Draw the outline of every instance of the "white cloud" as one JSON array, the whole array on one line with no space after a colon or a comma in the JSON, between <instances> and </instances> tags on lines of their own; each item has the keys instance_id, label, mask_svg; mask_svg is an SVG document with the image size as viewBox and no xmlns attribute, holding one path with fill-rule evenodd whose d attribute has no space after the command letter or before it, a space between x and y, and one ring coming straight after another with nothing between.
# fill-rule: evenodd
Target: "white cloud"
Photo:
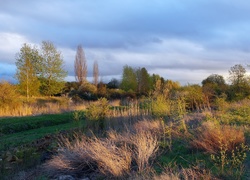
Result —
<instances>
[{"instance_id":1,"label":"white cloud","mask_svg":"<svg viewBox=\"0 0 250 180\"><path fill-rule=\"evenodd\" d=\"M29 43L29 40L23 36L15 33L1 32L0 33L0 62L4 62L13 63L15 62L15 54L18 53L20 49L24 43Z\"/></svg>"}]
</instances>

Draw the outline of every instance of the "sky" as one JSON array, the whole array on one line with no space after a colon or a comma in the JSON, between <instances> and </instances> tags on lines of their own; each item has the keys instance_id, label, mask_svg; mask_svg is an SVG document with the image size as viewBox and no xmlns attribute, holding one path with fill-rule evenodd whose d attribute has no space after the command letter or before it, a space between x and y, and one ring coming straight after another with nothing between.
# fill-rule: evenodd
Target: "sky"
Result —
<instances>
[{"instance_id":1,"label":"sky","mask_svg":"<svg viewBox=\"0 0 250 180\"><path fill-rule=\"evenodd\" d=\"M74 72L74 63L77 46L81 44L86 55L89 79L91 80L94 60L98 62L101 81L107 82L112 78L121 79L123 67L127 65L137 68L145 67L150 74L158 74L167 79L178 81L183 85L199 83L211 74L222 74L227 80L229 68L237 64L245 65L250 64L250 2L244 0L120 0L0 0L0 80L5 80L15 82L13 78L16 71L16 55L20 50L24 43L40 46L42 41L51 41L62 54L64 62L64 68L68 73L67 81L75 81Z\"/></svg>"}]
</instances>

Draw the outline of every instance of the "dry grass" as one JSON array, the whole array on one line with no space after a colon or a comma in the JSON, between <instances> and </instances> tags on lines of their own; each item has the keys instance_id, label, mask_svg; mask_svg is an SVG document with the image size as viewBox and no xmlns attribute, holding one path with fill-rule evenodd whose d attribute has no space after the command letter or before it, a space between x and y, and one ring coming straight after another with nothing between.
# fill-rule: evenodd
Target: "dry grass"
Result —
<instances>
[{"instance_id":1,"label":"dry grass","mask_svg":"<svg viewBox=\"0 0 250 180\"><path fill-rule=\"evenodd\" d=\"M144 118L144 120L136 122L134 125L134 129L136 129L136 131L150 131L152 134L157 135L161 135L163 133L164 125L161 120L145 120Z\"/></svg>"},{"instance_id":2,"label":"dry grass","mask_svg":"<svg viewBox=\"0 0 250 180\"><path fill-rule=\"evenodd\" d=\"M149 131L137 130L139 131L129 131L119 134L113 130L108 133L108 138L102 139L96 137L88 138L83 135L79 136L72 143L68 138L61 140L62 147L57 156L53 157L53 159L47 162L45 166L46 172L52 176L56 176L62 174L66 174L76 176L80 174L93 173L101 174L107 177L117 177L122 178L127 177L131 173L132 169L137 169L138 172L142 172L146 170L150 169L150 162L154 157L158 148L158 138ZM132 166L136 164L136 168Z\"/></svg>"},{"instance_id":3,"label":"dry grass","mask_svg":"<svg viewBox=\"0 0 250 180\"><path fill-rule=\"evenodd\" d=\"M53 114L78 110L82 110L86 109L86 105L82 104L80 105L76 105L69 101L70 100L66 98L62 98L56 97L58 98L45 98L33 99L32 102L28 103L22 103L22 105L15 108L11 108L7 107L3 108L0 108L0 117L17 116L27 116L34 115L49 114Z\"/></svg>"},{"instance_id":4,"label":"dry grass","mask_svg":"<svg viewBox=\"0 0 250 180\"><path fill-rule=\"evenodd\" d=\"M171 170L173 169L167 168L166 168L164 172L162 174L158 175L154 175L152 179L157 180L181 180L179 179L186 180L201 180L199 179L206 180L216 180L216 178L212 177L210 171L202 170L198 169L194 167L195 168L184 168L180 169L178 172Z\"/></svg>"},{"instance_id":5,"label":"dry grass","mask_svg":"<svg viewBox=\"0 0 250 180\"><path fill-rule=\"evenodd\" d=\"M211 173L209 172L211 171L202 170L194 168L185 168L181 170L179 177L181 177L181 179L190 180L201 180L199 179L206 180L210 180L214 179L214 180L217 178L212 177Z\"/></svg>"},{"instance_id":6,"label":"dry grass","mask_svg":"<svg viewBox=\"0 0 250 180\"><path fill-rule=\"evenodd\" d=\"M149 110L141 109L139 108L138 104L135 103L131 105L126 107L113 107L115 108L111 111L110 112L108 118L107 116L105 122L106 126L106 130L114 129L114 130L118 131L122 131L126 125L127 126L132 127L134 124L144 119L152 119L152 115L150 111Z\"/></svg>"},{"instance_id":7,"label":"dry grass","mask_svg":"<svg viewBox=\"0 0 250 180\"><path fill-rule=\"evenodd\" d=\"M158 137L149 131L140 130L136 130L135 132L128 131L124 133L120 134L117 133L113 131L109 132L108 135L109 139L119 144L123 143L131 148L133 158L137 165L138 171L141 172L149 168L150 158L153 158L158 149Z\"/></svg>"},{"instance_id":8,"label":"dry grass","mask_svg":"<svg viewBox=\"0 0 250 180\"><path fill-rule=\"evenodd\" d=\"M119 99L115 99L117 100L112 100L108 103L112 106L120 106L121 102L121 100Z\"/></svg>"},{"instance_id":9,"label":"dry grass","mask_svg":"<svg viewBox=\"0 0 250 180\"><path fill-rule=\"evenodd\" d=\"M91 156L97 164L99 169L103 174L118 177L123 176L129 173L132 159L130 150L125 146L119 147L109 140L103 141L99 139L95 138L91 140L89 145Z\"/></svg>"},{"instance_id":10,"label":"dry grass","mask_svg":"<svg viewBox=\"0 0 250 180\"><path fill-rule=\"evenodd\" d=\"M195 133L193 141L191 142L191 146L205 151L209 153L215 154L219 152L221 148L222 147L230 151L234 150L238 145L245 142L245 140L244 133L242 129L226 125L217 125L212 122L206 122L202 124L201 128L195 131Z\"/></svg>"},{"instance_id":11,"label":"dry grass","mask_svg":"<svg viewBox=\"0 0 250 180\"><path fill-rule=\"evenodd\" d=\"M107 139L105 140L101 140L95 137L90 139L85 137L86 136L81 136L72 143L67 139L64 140L64 148L61 148L57 156L54 156L52 160L48 161L45 166L46 172L51 175L55 176L63 174L69 174L75 176L81 175L94 172L103 174L107 176L111 176L118 177L122 176L126 174L130 171L131 158L131 154L130 150L125 147L118 147L111 141Z\"/></svg>"},{"instance_id":12,"label":"dry grass","mask_svg":"<svg viewBox=\"0 0 250 180\"><path fill-rule=\"evenodd\" d=\"M140 172L148 168L149 166L149 158L151 158L155 154L158 149L158 142L156 136L154 136L149 132L144 131L140 131L134 136L132 136L131 140L134 144L135 148L134 157L137 163L139 172Z\"/></svg>"}]
</instances>

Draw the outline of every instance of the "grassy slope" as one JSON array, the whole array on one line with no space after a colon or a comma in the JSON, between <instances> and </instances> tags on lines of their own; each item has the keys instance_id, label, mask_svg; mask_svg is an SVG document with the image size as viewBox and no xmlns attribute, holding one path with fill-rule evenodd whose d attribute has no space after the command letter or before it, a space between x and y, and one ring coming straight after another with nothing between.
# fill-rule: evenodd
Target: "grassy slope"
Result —
<instances>
[{"instance_id":1,"label":"grassy slope","mask_svg":"<svg viewBox=\"0 0 250 180\"><path fill-rule=\"evenodd\" d=\"M0 151L6 150L10 148L30 143L38 139L43 137L48 134L54 134L63 130L68 130L79 126L79 124L72 121L72 113L63 113L65 114L44 115L33 117L27 117L9 118L5 118L0 120Z\"/></svg>"},{"instance_id":2,"label":"grassy slope","mask_svg":"<svg viewBox=\"0 0 250 180\"><path fill-rule=\"evenodd\" d=\"M54 114L37 116L19 117L10 118L6 118L0 119L0 133L3 134L11 134L23 131L26 131L31 129L35 129L43 127L56 125L61 124L63 124L71 121L72 118L71 113L64 113L62 114Z\"/></svg>"}]
</instances>

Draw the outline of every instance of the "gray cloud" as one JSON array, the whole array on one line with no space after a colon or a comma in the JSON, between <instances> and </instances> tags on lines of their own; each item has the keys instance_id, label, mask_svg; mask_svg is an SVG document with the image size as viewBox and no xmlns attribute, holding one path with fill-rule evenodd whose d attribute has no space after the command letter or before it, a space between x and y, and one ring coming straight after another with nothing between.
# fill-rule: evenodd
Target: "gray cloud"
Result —
<instances>
[{"instance_id":1,"label":"gray cloud","mask_svg":"<svg viewBox=\"0 0 250 180\"><path fill-rule=\"evenodd\" d=\"M35 1L27 0L20 1L16 0L6 1L0 0L0 63L14 63L15 59L14 55L18 52L24 42L38 45L43 40L51 40L61 50L65 61L65 69L69 72L69 76L74 77L73 66L76 47L79 43L83 45L87 56L90 78L92 74L92 65L94 60L98 60L100 72L103 78L121 75L122 67L126 64L137 67L146 67L150 72L162 74L167 78L171 78L183 82L200 82L203 77L215 72L226 74L231 65L238 63L245 64L249 62L250 48L250 38L249 34L250 26L250 4L244 0L196 0L178 0L172 1L156 0L152 1L138 0L119 1L115 0L87 0L83 1L77 0L73 1L67 0L63 1L57 0L52 1L46 0L39 0Z\"/></svg>"}]
</instances>

